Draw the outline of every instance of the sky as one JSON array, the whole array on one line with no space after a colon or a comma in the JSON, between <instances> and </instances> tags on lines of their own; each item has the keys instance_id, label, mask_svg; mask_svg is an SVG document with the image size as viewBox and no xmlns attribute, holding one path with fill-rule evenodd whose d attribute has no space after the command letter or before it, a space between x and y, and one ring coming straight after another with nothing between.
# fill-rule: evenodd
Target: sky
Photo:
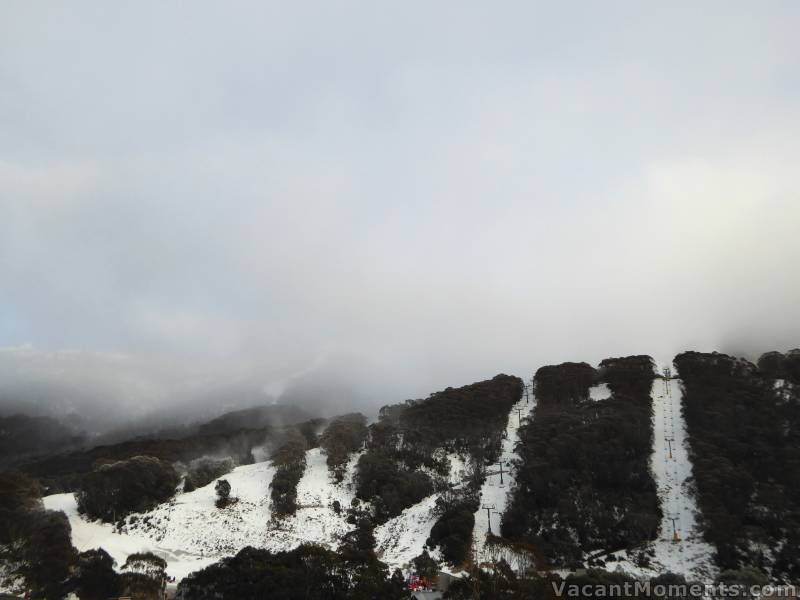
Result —
<instances>
[{"instance_id":1,"label":"sky","mask_svg":"<svg viewBox=\"0 0 800 600\"><path fill-rule=\"evenodd\" d=\"M800 37L800 4L794 1L622 2L146 2L9 2L0 4L0 401L6 409L93 406L123 418L210 396L212 405L237 405L235 390L250 386L269 399L297 399L297 389L375 406L506 373L528 377L542 364L646 352L663 361L686 349L719 350L748 356L800 346Z\"/></svg>"}]
</instances>

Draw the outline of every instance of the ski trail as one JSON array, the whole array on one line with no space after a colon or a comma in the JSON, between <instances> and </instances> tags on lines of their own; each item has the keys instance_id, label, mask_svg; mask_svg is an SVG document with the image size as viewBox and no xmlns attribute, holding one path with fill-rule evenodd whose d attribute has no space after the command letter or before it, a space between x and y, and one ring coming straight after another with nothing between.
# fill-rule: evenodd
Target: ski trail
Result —
<instances>
[{"instance_id":1,"label":"ski trail","mask_svg":"<svg viewBox=\"0 0 800 600\"><path fill-rule=\"evenodd\" d=\"M696 519L698 511L692 492L692 468L688 453L686 426L681 412L682 391L679 379L669 377L654 379L651 394L653 409L653 451L651 457L651 467L657 486L663 514L659 535L653 543L656 566L663 570L692 576L707 577L714 574L712 557L714 550L712 546L703 541Z\"/></svg>"},{"instance_id":2,"label":"ski trail","mask_svg":"<svg viewBox=\"0 0 800 600\"><path fill-rule=\"evenodd\" d=\"M514 482L514 475L511 467L513 459L518 458L515 449L519 441L519 424L532 415L536 405L535 395L528 389L521 399L511 408L501 447L501 466L496 464L487 470L487 475L480 492L481 506L474 514L475 522L473 530L474 552L474 561L479 564L488 558L485 549L486 538L489 531L495 535L499 535L499 531L501 515L506 509L509 494ZM485 507L495 507L489 509L489 516Z\"/></svg>"}]
</instances>

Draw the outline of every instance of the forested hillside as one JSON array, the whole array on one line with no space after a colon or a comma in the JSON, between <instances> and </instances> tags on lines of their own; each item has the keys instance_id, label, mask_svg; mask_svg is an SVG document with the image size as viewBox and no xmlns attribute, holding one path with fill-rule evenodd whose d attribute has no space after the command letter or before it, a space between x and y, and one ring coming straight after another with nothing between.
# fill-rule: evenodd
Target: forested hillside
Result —
<instances>
[{"instance_id":1,"label":"forested hillside","mask_svg":"<svg viewBox=\"0 0 800 600\"><path fill-rule=\"evenodd\" d=\"M371 426L367 451L358 462L357 493L359 498L372 502L377 522L385 521L433 492L435 474L446 478L450 469L447 453L456 453L470 458L473 463L480 466L497 458L501 436L510 408L522 395L523 383L519 378L506 375L497 375L493 379L435 393L426 399L382 408L379 422Z\"/></svg>"},{"instance_id":2,"label":"forested hillside","mask_svg":"<svg viewBox=\"0 0 800 600\"><path fill-rule=\"evenodd\" d=\"M60 454L29 462L21 466L20 470L39 480L52 493L63 491L74 491L80 487L82 479L100 464L129 459L136 456L147 456L173 463L187 463L205 456L229 457L237 464L249 464L254 461L253 450L261 448L271 451L276 450L288 435L298 430L306 437L312 436L324 424L324 420L313 419L307 422L288 426L241 429L231 432L202 435L198 434L182 438L156 439L136 439L112 445L98 446L90 449Z\"/></svg>"},{"instance_id":3,"label":"forested hillside","mask_svg":"<svg viewBox=\"0 0 800 600\"><path fill-rule=\"evenodd\" d=\"M800 575L800 460L800 354L794 351L786 355L770 353L763 356L758 367L747 361L723 354L688 352L678 355L675 362L685 389L685 414L702 517L701 522L707 540L716 546L719 565L723 568L755 566L782 578L796 580Z\"/></svg>"},{"instance_id":4,"label":"forested hillside","mask_svg":"<svg viewBox=\"0 0 800 600\"><path fill-rule=\"evenodd\" d=\"M531 544L554 565L581 565L585 553L627 548L656 537L661 516L655 485L649 467L652 438L650 390L654 375L651 359L643 355L604 360L597 371L586 363L567 363L539 368L534 379L538 405L533 420L521 427L516 480L510 504L502 519L501 535L514 541ZM589 386L601 382L608 383L612 397L599 401L589 400Z\"/></svg>"}]
</instances>

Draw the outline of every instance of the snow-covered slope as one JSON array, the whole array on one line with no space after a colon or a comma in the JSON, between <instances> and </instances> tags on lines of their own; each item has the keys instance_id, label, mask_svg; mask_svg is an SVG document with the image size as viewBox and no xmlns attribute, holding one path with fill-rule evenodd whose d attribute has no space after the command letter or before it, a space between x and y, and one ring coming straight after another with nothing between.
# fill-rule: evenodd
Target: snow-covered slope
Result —
<instances>
[{"instance_id":1,"label":"snow-covered slope","mask_svg":"<svg viewBox=\"0 0 800 600\"><path fill-rule=\"evenodd\" d=\"M178 547L168 547L144 536L133 534L116 534L112 525L93 521L86 521L78 512L74 494L68 493L48 496L44 498L44 504L46 509L63 511L69 519L72 530L72 543L80 551L103 547L116 561L118 568L123 564L129 555L138 552L152 552L168 561L167 571L169 575L181 579L189 573L215 562L216 558L193 553Z\"/></svg>"},{"instance_id":2,"label":"snow-covered slope","mask_svg":"<svg viewBox=\"0 0 800 600\"><path fill-rule=\"evenodd\" d=\"M440 494L436 493L425 498L417 504L408 508L396 517L377 527L374 532L376 543L376 553L379 559L393 567L407 569L412 560L423 552L424 546L438 517L434 512ZM465 459L455 454L447 454L450 464L449 485L454 489L462 485L465 477ZM432 556L437 556L437 552L432 552Z\"/></svg>"},{"instance_id":3,"label":"snow-covered slope","mask_svg":"<svg viewBox=\"0 0 800 600\"><path fill-rule=\"evenodd\" d=\"M294 516L281 520L273 518L270 508L269 485L276 470L269 461L238 467L224 477L231 485L231 494L239 500L225 509L215 508L215 482L189 493L178 493L172 500L147 513L130 515L121 531L115 531L111 525L87 521L78 514L73 494L59 494L45 498L46 508L65 511L71 523L74 544L80 551L103 546L121 565L132 552L150 551L168 560L168 573L177 579L250 545L275 551L291 549L307 541L336 549L342 536L354 527L346 522L346 512L354 498L354 477L360 453L350 456L344 481L336 485L328 471L325 454L318 448L307 452L307 467L298 485L298 510ZM712 549L698 534L695 517L697 509L691 494L691 465L687 454L685 425L681 413L681 389L678 380L655 379L652 390L654 438L651 465L665 513L659 538L649 545L616 554L619 561L606 563L609 569L619 568L646 577L667 570L698 576L713 575ZM490 468L481 490L481 507L476 511L473 535L477 562L492 560L491 551L484 546L489 524L484 506L494 506L490 511L492 533L499 533L500 515L505 509L515 477L511 465L519 439L519 422L534 414L535 400L522 399L510 411L502 445L503 485L497 465ZM413 558L420 554L437 518L434 511L438 494L434 494L375 529L376 553L391 567L407 568ZM466 463L457 455L447 455L451 463L449 483L456 488L465 478ZM611 395L606 385L593 387L589 396L598 402ZM643 552L651 556L649 567L637 566L637 556ZM680 541L673 542L673 517ZM336 501L342 510L333 510Z\"/></svg>"},{"instance_id":4,"label":"snow-covered slope","mask_svg":"<svg viewBox=\"0 0 800 600\"><path fill-rule=\"evenodd\" d=\"M486 559L485 541L491 525L491 532L499 536L500 515L505 511L508 499L508 495L514 483L514 474L511 468L512 461L517 457L515 449L519 441L519 427L522 421L533 413L536 405L535 399L528 400L524 397L510 410L501 450L502 468L504 473L500 474L500 464L488 470L486 479L481 489L481 506L475 513L475 523L473 531L473 538L475 546L475 560L479 563ZM487 516L487 509L482 507L491 507Z\"/></svg>"},{"instance_id":5,"label":"snow-covered slope","mask_svg":"<svg viewBox=\"0 0 800 600\"><path fill-rule=\"evenodd\" d=\"M295 516L279 521L273 520L270 509L269 488L275 470L269 461L238 467L224 477L231 485L231 495L239 499L224 510L215 508L215 482L188 493L180 493L172 500L147 513L130 515L121 532L117 533L111 525L87 521L78 513L74 496L70 493L45 497L45 507L55 510L63 510L69 518L72 529L73 543L80 551L103 546L121 565L132 552L151 551L168 560L168 573L179 579L189 573L250 546L279 550L291 549L304 542L313 542L335 548L341 536L353 527L345 522L344 511L338 516L331 505L336 499L345 510L354 496L352 479L358 455L352 457L347 469L348 477L340 484L334 484L328 472L325 455L317 448L307 453L307 468L298 486L298 502L300 506Z\"/></svg>"},{"instance_id":6,"label":"snow-covered slope","mask_svg":"<svg viewBox=\"0 0 800 600\"><path fill-rule=\"evenodd\" d=\"M712 559L713 547L704 542L697 526L696 516L698 511L692 490L692 468L688 453L688 443L685 422L681 412L682 391L679 379L655 379L651 394L654 412L653 422L654 434L654 445L651 461L651 467L656 481L664 515L658 539L654 544L656 560L665 570L698 576L707 576L713 573Z\"/></svg>"}]
</instances>

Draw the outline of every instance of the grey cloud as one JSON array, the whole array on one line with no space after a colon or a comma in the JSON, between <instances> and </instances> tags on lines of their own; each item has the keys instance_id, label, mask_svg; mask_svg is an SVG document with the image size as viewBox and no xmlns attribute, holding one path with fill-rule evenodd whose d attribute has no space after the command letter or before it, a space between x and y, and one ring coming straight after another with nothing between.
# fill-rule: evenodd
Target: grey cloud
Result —
<instances>
[{"instance_id":1,"label":"grey cloud","mask_svg":"<svg viewBox=\"0 0 800 600\"><path fill-rule=\"evenodd\" d=\"M9 2L0 11L0 323L0 360L5 389L24 397L27 384L54 381L116 407L156 410L217 388L309 391L304 396L324 394L326 377L338 380L335 404L377 405L507 372L527 375L542 363L646 351L664 360L683 348L734 349L752 353L800 345L800 290L793 274L800 253L797 161L799 146L797 5L736 2L676 3L657 7L626 1L574 7L514 2L502 10L484 5L265 3L115 6L93 1L71 6ZM37 371L18 370L20 346L42 358ZM83 358L65 366L60 353L70 349Z\"/></svg>"}]
</instances>

